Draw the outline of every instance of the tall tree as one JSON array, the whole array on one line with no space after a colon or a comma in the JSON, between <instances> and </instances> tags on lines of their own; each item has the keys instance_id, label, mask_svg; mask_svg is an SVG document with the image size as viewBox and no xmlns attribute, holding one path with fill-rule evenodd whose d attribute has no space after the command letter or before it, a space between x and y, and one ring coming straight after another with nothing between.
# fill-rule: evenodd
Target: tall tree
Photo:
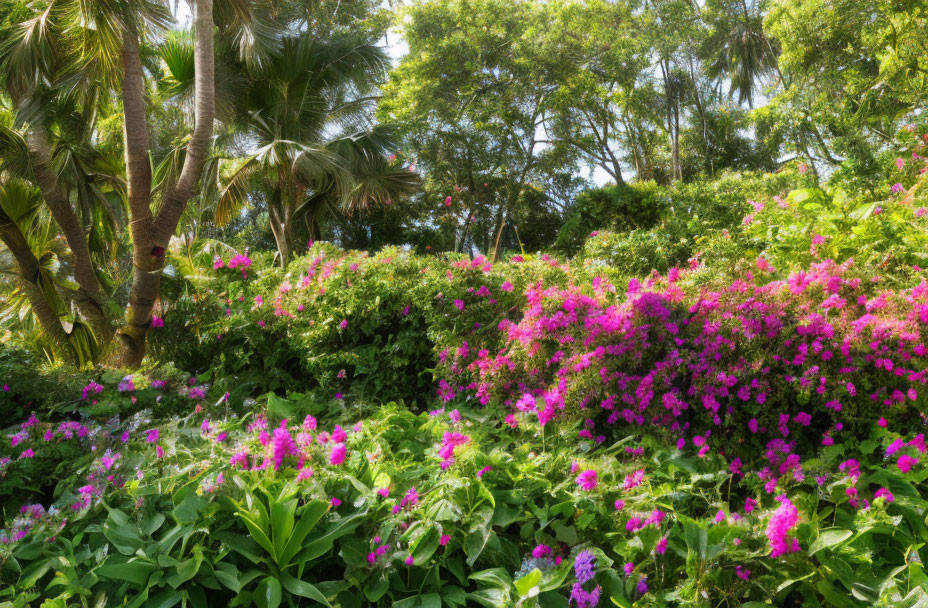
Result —
<instances>
[{"instance_id":1,"label":"tall tree","mask_svg":"<svg viewBox=\"0 0 928 608\"><path fill-rule=\"evenodd\" d=\"M194 195L212 137L215 100L214 95L213 0L197 0L193 3L195 48L194 55L196 90L192 128L179 177L156 193L152 187L146 75L140 50L167 29L171 18L166 4L152 0L126 1L59 0L50 2L9 2L6 26L12 40L4 48L2 75L4 89L16 108L17 124L27 151L33 179L70 250L81 312L92 325L99 340L110 340L116 320L108 316L109 298L99 279L90 250L88 233L54 163L54 120L43 110L56 95L77 91L84 113L91 113L112 94L122 103L126 193L132 246L133 277L124 323L119 330L121 363L137 367L145 354L145 343L154 305L158 298L166 249L188 201Z\"/></svg>"},{"instance_id":2,"label":"tall tree","mask_svg":"<svg viewBox=\"0 0 928 608\"><path fill-rule=\"evenodd\" d=\"M557 87L546 78L544 68L552 59L542 59L537 41L546 26L543 4L525 1L507 2L500 0L439 0L408 7L399 18L409 50L386 84L379 114L382 121L397 126L405 135L407 151L427 174L428 196L422 201L435 209L435 221L451 230L457 250L465 247L468 238L482 250L494 256L500 251L504 232L523 206L537 200L528 193L538 187L553 168L572 165L572 158L550 148L544 129L546 110Z\"/></svg>"},{"instance_id":3,"label":"tall tree","mask_svg":"<svg viewBox=\"0 0 928 608\"><path fill-rule=\"evenodd\" d=\"M259 68L247 70L244 65L237 66L245 85L235 99L230 100L232 128L250 138L258 149L244 158L219 195L215 218L220 224L229 220L249 199L251 186L259 188L283 266L291 260L299 227L305 224L309 239L319 239L321 218L326 212L351 213L373 204L383 204L416 191L419 181L418 175L388 158L395 144L389 131L372 123L373 107L377 99L375 87L382 79L388 62L384 49L354 34L340 34L326 40L308 32L283 39L280 50Z\"/></svg>"}]
</instances>

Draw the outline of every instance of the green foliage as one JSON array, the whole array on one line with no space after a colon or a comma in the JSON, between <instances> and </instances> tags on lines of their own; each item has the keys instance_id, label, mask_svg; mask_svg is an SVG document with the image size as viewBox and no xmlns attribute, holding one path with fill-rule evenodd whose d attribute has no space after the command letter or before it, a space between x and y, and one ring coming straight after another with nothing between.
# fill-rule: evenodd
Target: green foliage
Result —
<instances>
[{"instance_id":1,"label":"green foliage","mask_svg":"<svg viewBox=\"0 0 928 608\"><path fill-rule=\"evenodd\" d=\"M653 270L664 273L671 267L684 265L704 250L706 240L712 238L721 240L722 231L733 232L739 231L744 216L751 208L747 201L752 198L764 199L788 193L795 183L795 174L789 170L772 174L752 173L723 175L715 180L659 187L651 183L608 187L586 191L579 197L558 236L557 247L569 253L578 252L580 258L600 267L606 265L625 277L645 275Z\"/></svg>"}]
</instances>

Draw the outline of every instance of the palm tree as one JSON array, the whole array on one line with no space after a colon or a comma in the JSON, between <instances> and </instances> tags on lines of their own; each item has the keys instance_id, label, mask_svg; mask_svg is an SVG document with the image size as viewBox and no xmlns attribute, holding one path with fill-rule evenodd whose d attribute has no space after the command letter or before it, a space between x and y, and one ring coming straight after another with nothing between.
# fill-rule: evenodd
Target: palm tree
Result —
<instances>
[{"instance_id":1,"label":"palm tree","mask_svg":"<svg viewBox=\"0 0 928 608\"><path fill-rule=\"evenodd\" d=\"M82 111L90 116L100 104L120 99L124 113L125 186L132 251L133 276L124 326L119 331L122 363L133 368L140 364L145 352L145 340L159 292L165 251L188 202L197 192L197 186L211 143L215 113L213 0L192 1L194 12L193 86L195 92L190 137L185 147L183 164L175 179L163 183L157 194L152 187L146 78L141 49L163 35L172 17L164 0L54 0L31 2L23 1L0 4L6 22L0 30L5 40L0 67L2 86L16 108L17 119L28 156L31 176L70 250L74 276L79 288L81 311L92 324L97 335L107 342L113 335L109 298L95 271L88 232L77 211L82 194L70 195L55 159L55 127L42 110L59 95L78 94ZM222 5L239 7L238 15L248 15L248 0L230 0Z\"/></svg>"},{"instance_id":2,"label":"palm tree","mask_svg":"<svg viewBox=\"0 0 928 608\"><path fill-rule=\"evenodd\" d=\"M714 77L725 76L730 80L729 95L733 97L737 92L739 103L747 103L752 106L754 92L762 79L778 72L778 59L779 53L775 41L767 36L763 27L763 14L753 6L749 8L746 0L741 0L738 13L725 20L713 49L713 59L709 67L710 75Z\"/></svg>"},{"instance_id":3,"label":"palm tree","mask_svg":"<svg viewBox=\"0 0 928 608\"><path fill-rule=\"evenodd\" d=\"M313 34L305 33L282 39L279 50L260 65L249 67L239 63L233 73L242 85L234 100L219 100L220 106L229 105L231 127L248 141L249 153L239 161L223 187L217 190L215 221L221 226L257 197L265 202L282 265L289 263L295 246L295 234L300 222L304 222L310 239L319 238L321 220L326 213L347 213L414 192L419 184L419 176L388 160L387 155L395 142L390 132L371 123L374 89L387 68L388 59L382 48L347 36L321 40ZM188 53L173 53L164 61L182 93Z\"/></svg>"}]
</instances>

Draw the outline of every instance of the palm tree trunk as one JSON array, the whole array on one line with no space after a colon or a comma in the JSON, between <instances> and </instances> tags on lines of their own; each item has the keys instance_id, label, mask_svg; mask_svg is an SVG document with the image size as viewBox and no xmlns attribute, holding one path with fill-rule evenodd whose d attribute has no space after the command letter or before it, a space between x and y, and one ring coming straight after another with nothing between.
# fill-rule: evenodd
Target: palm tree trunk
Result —
<instances>
[{"instance_id":1,"label":"palm tree trunk","mask_svg":"<svg viewBox=\"0 0 928 608\"><path fill-rule=\"evenodd\" d=\"M290 247L289 232L286 221L278 205L272 204L268 206L268 211L271 229L281 260L281 265L284 269L289 264L291 253ZM279 190L276 197L279 203Z\"/></svg>"},{"instance_id":2,"label":"palm tree trunk","mask_svg":"<svg viewBox=\"0 0 928 608\"><path fill-rule=\"evenodd\" d=\"M154 218L151 213L151 170L149 154L148 122L143 73L139 54L138 35L133 23L126 32L122 54L123 83L122 92L125 120L126 160L129 194L134 273L125 325L119 332L121 343L120 362L127 367L134 368L140 365L145 354L147 333L151 323L153 308L160 295L160 285L167 247L189 199L194 195L211 142L215 112L215 77L212 0L196 0L194 22L196 41L194 54L195 72L195 124L178 182L165 191L162 206Z\"/></svg>"},{"instance_id":3,"label":"palm tree trunk","mask_svg":"<svg viewBox=\"0 0 928 608\"><path fill-rule=\"evenodd\" d=\"M23 289L42 330L49 339L63 352L68 352L68 337L58 315L46 297L38 283L40 266L18 225L0 208L0 239L13 255L17 263L22 281Z\"/></svg>"},{"instance_id":4,"label":"palm tree trunk","mask_svg":"<svg viewBox=\"0 0 928 608\"><path fill-rule=\"evenodd\" d=\"M33 126L27 131L25 139L37 184L50 211L65 238L70 250L73 263L74 278L78 285L78 296L77 300L81 313L86 317L100 342L105 343L109 342L115 333L113 327L105 312L104 306L107 297L95 272L88 244L86 232L65 193L62 191L52 165L52 154L47 135L40 126Z\"/></svg>"}]
</instances>

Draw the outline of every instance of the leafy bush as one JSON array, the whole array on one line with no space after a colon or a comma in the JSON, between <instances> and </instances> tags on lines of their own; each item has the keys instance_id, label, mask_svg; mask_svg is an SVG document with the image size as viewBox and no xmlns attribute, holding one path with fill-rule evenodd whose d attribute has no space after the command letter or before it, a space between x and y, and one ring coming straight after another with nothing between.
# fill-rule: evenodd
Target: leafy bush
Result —
<instances>
[{"instance_id":1,"label":"leafy bush","mask_svg":"<svg viewBox=\"0 0 928 608\"><path fill-rule=\"evenodd\" d=\"M663 273L672 267L682 265L700 252L707 237L727 231L736 231L750 208L749 200L755 198L763 200L786 193L796 184L795 173L787 170L774 174L749 173L741 174L725 174L712 181L676 184L659 188L650 183L623 187L610 186L602 189L588 191L578 197L576 211L572 211L558 239L558 248L569 253L579 252L579 257L617 268L627 276L640 276L655 270Z\"/></svg>"}]
</instances>

